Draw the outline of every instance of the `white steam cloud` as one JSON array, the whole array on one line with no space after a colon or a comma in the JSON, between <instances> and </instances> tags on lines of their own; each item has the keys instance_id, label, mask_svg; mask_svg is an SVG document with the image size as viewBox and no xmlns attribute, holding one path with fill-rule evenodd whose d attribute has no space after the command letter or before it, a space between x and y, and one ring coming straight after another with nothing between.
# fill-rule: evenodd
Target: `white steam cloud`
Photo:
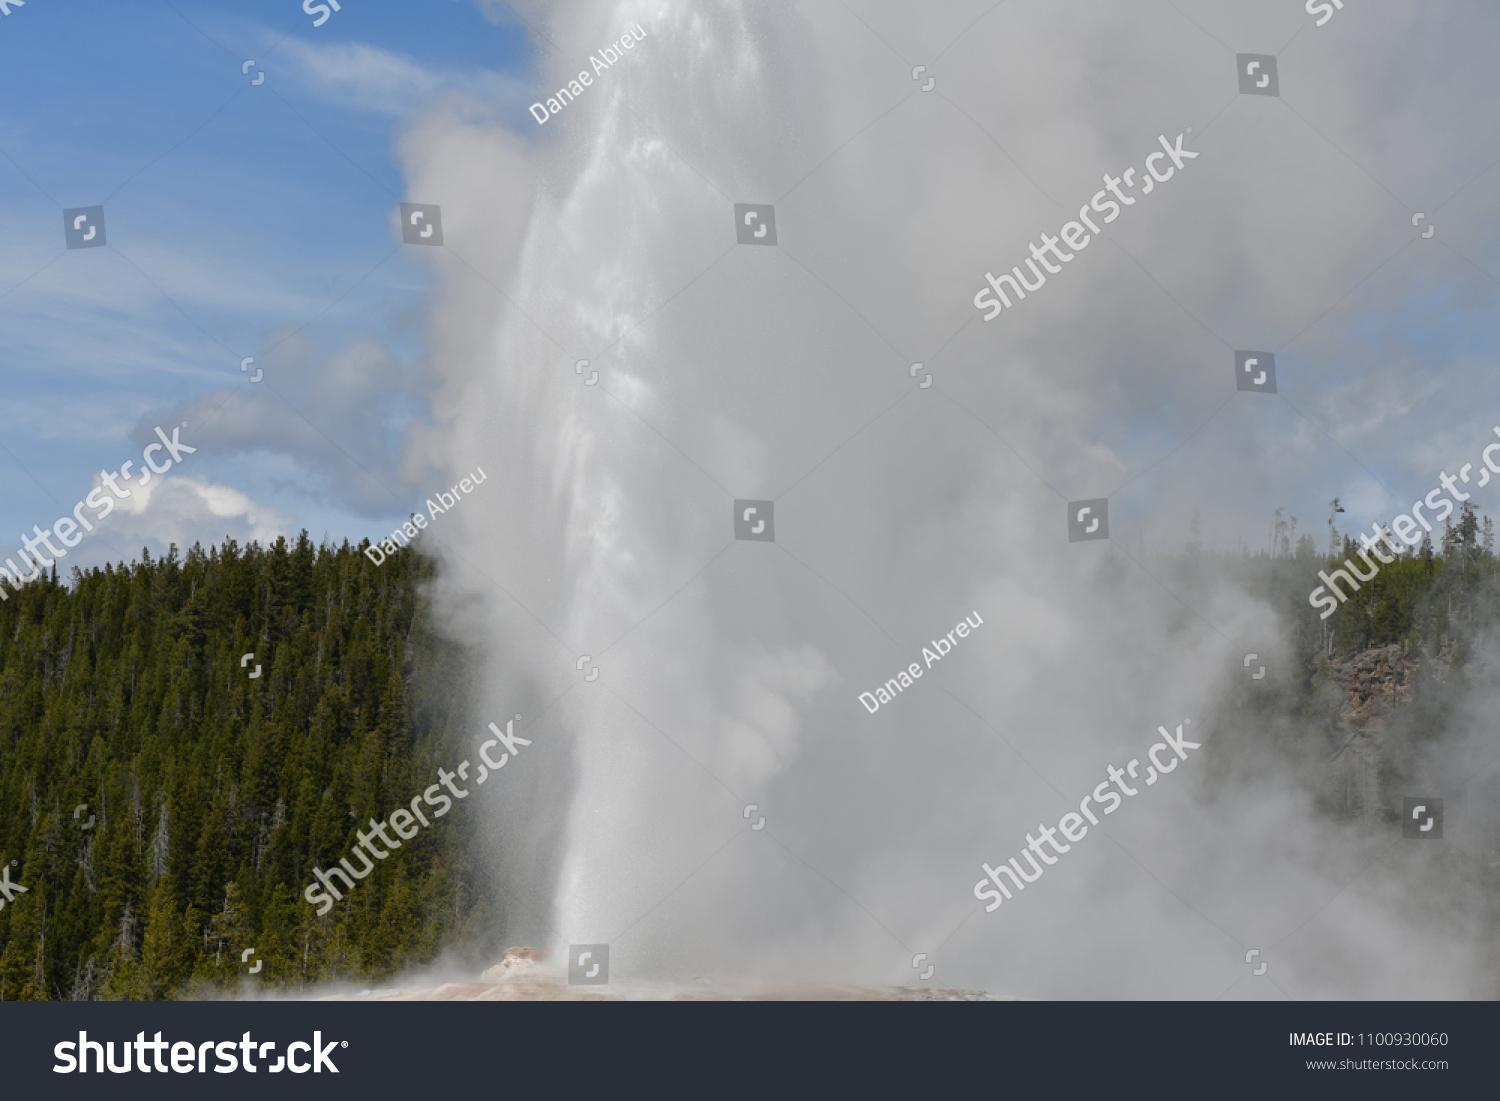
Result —
<instances>
[{"instance_id":1,"label":"white steam cloud","mask_svg":"<svg viewBox=\"0 0 1500 1101\"><path fill-rule=\"evenodd\" d=\"M1365 318L1443 284L1476 312L1488 290L1454 253L1414 253L1405 196L1452 196L1483 167L1468 150L1495 147L1489 62L1444 19L1495 24L1493 13L1366 4L1319 29L1294 6L1249 18L1236 3L919 5L621 2L520 5L542 55L539 100L585 69L595 82L542 127L455 93L411 119L400 143L411 201L441 204L446 248L424 250L436 276L427 319L434 420L407 437L406 471L490 475L442 524L442 618L486 652L485 718L523 713L528 749L492 806L509 941L609 942L614 975L711 973L904 984L923 951L942 985L1040 997L1437 997L1481 995L1493 980L1470 890L1429 908L1414 855L1319 813L1289 758L1232 746L1214 714L1240 681L1245 652L1285 669L1272 610L1231 584L1144 573L1137 548L1179 547L1192 504L1202 504L1207 543L1257 542L1272 508L1289 500L1308 514L1357 481L1371 511L1390 505L1360 461L1398 492L1432 478L1414 457L1382 449L1393 416L1424 441L1478 439L1500 409L1440 410L1401 381L1418 369L1398 350L1371 364ZM971 303L988 270L1006 269L1120 171L1189 128L1193 160L1025 301L986 324ZM1106 779L1187 718L1204 748L1108 818L1022 894L985 914L972 885ZM1430 172L1386 144L1382 98L1400 52L1445 41L1446 76L1406 87L1405 126ZM874 716L856 701L976 612L984 623ZM1275 347L1283 400L1233 390L1233 349ZM1282 99L1237 95L1233 52L1279 52ZM1065 502L1109 495L1113 544L1066 542ZM775 203L777 246L736 245L733 203ZM773 500L775 543L733 538L732 502ZM1486 180L1438 216L1455 242L1495 188ZM637 25L645 37L602 72L589 59ZM1445 364L1444 390L1480 368L1460 356ZM1249 982L1248 949L1270 963L1267 982Z\"/></svg>"}]
</instances>

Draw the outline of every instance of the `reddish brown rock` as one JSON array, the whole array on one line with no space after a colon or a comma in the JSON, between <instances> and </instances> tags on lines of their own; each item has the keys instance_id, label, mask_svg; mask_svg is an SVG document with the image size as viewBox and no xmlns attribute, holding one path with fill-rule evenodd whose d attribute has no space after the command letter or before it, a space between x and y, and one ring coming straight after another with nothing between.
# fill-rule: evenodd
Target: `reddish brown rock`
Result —
<instances>
[{"instance_id":1,"label":"reddish brown rock","mask_svg":"<svg viewBox=\"0 0 1500 1101\"><path fill-rule=\"evenodd\" d=\"M501 961L481 974L480 981L491 983L515 981L523 977L530 979L535 978L549 955L548 950L528 947L514 947L506 949Z\"/></svg>"}]
</instances>

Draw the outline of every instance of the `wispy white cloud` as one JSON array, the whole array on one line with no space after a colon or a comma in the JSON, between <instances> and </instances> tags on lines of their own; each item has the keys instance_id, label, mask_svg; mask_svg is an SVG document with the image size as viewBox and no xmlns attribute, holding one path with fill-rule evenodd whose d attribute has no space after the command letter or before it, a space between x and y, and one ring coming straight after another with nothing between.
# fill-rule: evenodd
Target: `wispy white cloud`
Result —
<instances>
[{"instance_id":1,"label":"wispy white cloud","mask_svg":"<svg viewBox=\"0 0 1500 1101\"><path fill-rule=\"evenodd\" d=\"M406 55L361 42L321 45L298 39L288 39L279 51L294 63L294 79L300 81L304 90L325 102L351 110L373 112L395 117L404 115L429 97L451 90L463 92L494 105L520 101L525 91L516 79L494 71L428 67Z\"/></svg>"}]
</instances>

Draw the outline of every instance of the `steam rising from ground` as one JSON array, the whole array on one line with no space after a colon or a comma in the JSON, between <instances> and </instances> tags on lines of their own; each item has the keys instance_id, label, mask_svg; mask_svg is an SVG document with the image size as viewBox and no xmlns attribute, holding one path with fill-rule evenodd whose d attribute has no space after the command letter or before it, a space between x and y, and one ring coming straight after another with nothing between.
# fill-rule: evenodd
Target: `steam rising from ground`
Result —
<instances>
[{"instance_id":1,"label":"steam rising from ground","mask_svg":"<svg viewBox=\"0 0 1500 1101\"><path fill-rule=\"evenodd\" d=\"M485 802L506 879L506 942L609 943L614 974L710 973L883 983L916 979L910 957L925 951L941 984L1041 997L1468 997L1494 993L1476 898L1416 867L1421 855L1320 815L1286 758L1253 754L1211 789L1218 707L1253 649L1274 665L1279 626L1266 606L1227 585L1193 592L1122 554L1185 541L1189 505L1202 503L1210 540L1257 539L1277 493L1320 503L1354 479L1349 458L1403 410L1365 409L1335 447L1286 404L1245 394L1145 477L1227 397L1233 347L1286 348L1277 364L1302 413L1334 424L1336 392L1373 392L1408 366L1376 364L1365 390L1338 352L1362 319L1428 282L1467 286L1474 274L1451 256L1402 257L1331 319L1318 318L1406 240L1400 203L1277 101L1235 96L1229 52L1169 5L1013 3L998 6L615 2L520 7L538 33L545 95L637 23L648 35L559 116L522 137L474 101L448 98L412 122L401 143L412 201L441 203L448 249L436 250L429 318L434 422L408 439L408 469L489 473L476 498L445 519L440 615L490 657L484 717L522 716L529 749ZM1295 7L1254 27L1230 4L1188 4L1195 19L1238 50L1282 49L1282 91L1391 188L1447 196L1477 171L1465 149L1496 126L1446 87L1406 89L1443 127L1420 135L1437 180L1378 145L1365 104L1394 50L1449 33L1391 6L1370 5L1317 32ZM986 271L1008 267L1121 168L1192 125L1199 157L1018 308L985 325L970 302ZM1121 765L1188 717L1205 746L1172 777L1129 801L1021 896L986 914L971 892L982 862L1007 859ZM855 702L972 612L985 624L875 716ZM1115 545L1065 542L1064 502L1109 494ZM776 543L734 541L729 517L735 498L774 499ZM733 203L776 203L777 248L735 245ZM1276 987L1248 980L1247 949L1260 949ZM1432 418L1432 434L1475 439L1472 423ZM1445 215L1455 232L1484 197L1471 191ZM1468 46L1449 70L1492 80ZM938 77L930 95L908 77L915 63ZM908 368L919 361L937 382L919 390ZM1338 199L1307 200L1313 177Z\"/></svg>"}]
</instances>

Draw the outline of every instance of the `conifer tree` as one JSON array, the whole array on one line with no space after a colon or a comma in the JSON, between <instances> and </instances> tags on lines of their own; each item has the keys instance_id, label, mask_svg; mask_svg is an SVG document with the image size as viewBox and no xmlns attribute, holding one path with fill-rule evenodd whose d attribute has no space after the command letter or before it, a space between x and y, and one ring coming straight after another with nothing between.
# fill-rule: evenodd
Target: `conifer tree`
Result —
<instances>
[{"instance_id":1,"label":"conifer tree","mask_svg":"<svg viewBox=\"0 0 1500 1101\"><path fill-rule=\"evenodd\" d=\"M462 857L469 835L448 827L398 851L350 897L321 918L301 895L314 867L336 863L355 841L354 832L428 784L433 760L445 760L469 722L461 679L447 672L466 665L462 650L414 626L431 565L406 547L377 567L351 544L315 546L304 531L296 539L243 547L232 541L85 571L74 568L65 584L45 575L0 600L0 851L15 856L28 891L0 910L0 997L157 998L180 996L204 983L229 988L247 979L239 956L249 947L264 964L254 981L275 984L374 976L433 959L473 906L432 903L416 888Z\"/></svg>"}]
</instances>

